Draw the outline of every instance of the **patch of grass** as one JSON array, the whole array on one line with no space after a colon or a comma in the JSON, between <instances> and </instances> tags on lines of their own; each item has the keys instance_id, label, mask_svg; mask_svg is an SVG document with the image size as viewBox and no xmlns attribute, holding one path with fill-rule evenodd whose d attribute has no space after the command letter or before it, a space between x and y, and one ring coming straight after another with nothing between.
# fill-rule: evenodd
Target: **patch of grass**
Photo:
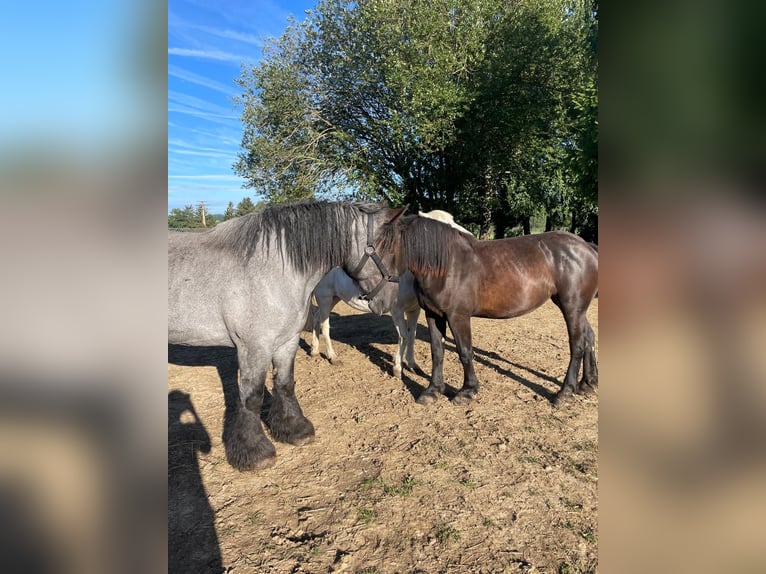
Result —
<instances>
[{"instance_id":1,"label":"patch of grass","mask_svg":"<svg viewBox=\"0 0 766 574\"><path fill-rule=\"evenodd\" d=\"M231 523L224 526L220 529L220 534L223 536L228 536L238 532L239 528L238 524Z\"/></svg>"},{"instance_id":2,"label":"patch of grass","mask_svg":"<svg viewBox=\"0 0 766 574\"><path fill-rule=\"evenodd\" d=\"M482 524L485 527L491 527L495 526L495 525L494 521L488 518L485 518Z\"/></svg>"},{"instance_id":3,"label":"patch of grass","mask_svg":"<svg viewBox=\"0 0 766 574\"><path fill-rule=\"evenodd\" d=\"M588 441L581 444L575 445L575 450L583 452L595 452L597 449L597 444L594 442Z\"/></svg>"},{"instance_id":4,"label":"patch of grass","mask_svg":"<svg viewBox=\"0 0 766 574\"><path fill-rule=\"evenodd\" d=\"M517 461L524 463L537 464L542 465L542 461L539 457L532 455L521 455L517 457Z\"/></svg>"},{"instance_id":5,"label":"patch of grass","mask_svg":"<svg viewBox=\"0 0 766 574\"><path fill-rule=\"evenodd\" d=\"M598 537L591 529L587 529L580 532L580 535L589 543L594 545L598 543Z\"/></svg>"},{"instance_id":6,"label":"patch of grass","mask_svg":"<svg viewBox=\"0 0 766 574\"><path fill-rule=\"evenodd\" d=\"M222 457L219 457L215 460L211 462L212 468L216 468L220 465L224 463L226 463L226 459L224 456L220 456Z\"/></svg>"},{"instance_id":7,"label":"patch of grass","mask_svg":"<svg viewBox=\"0 0 766 574\"><path fill-rule=\"evenodd\" d=\"M565 508L569 510L582 510L584 506L580 503L564 498L562 498L561 501Z\"/></svg>"},{"instance_id":8,"label":"patch of grass","mask_svg":"<svg viewBox=\"0 0 766 574\"><path fill-rule=\"evenodd\" d=\"M415 486L419 484L417 480L410 476L405 476L402 480L400 485L385 485L384 483L383 490L384 494L389 495L396 495L404 497L409 496L412 492Z\"/></svg>"},{"instance_id":9,"label":"patch of grass","mask_svg":"<svg viewBox=\"0 0 766 574\"><path fill-rule=\"evenodd\" d=\"M590 478L597 478L597 474L594 463L590 461L577 461L568 457L563 466L564 469L571 475L579 477L584 475Z\"/></svg>"},{"instance_id":10,"label":"patch of grass","mask_svg":"<svg viewBox=\"0 0 766 574\"><path fill-rule=\"evenodd\" d=\"M249 514L246 518L246 522L250 524L251 525L256 525L262 522L263 517L261 513L256 511L256 512Z\"/></svg>"},{"instance_id":11,"label":"patch of grass","mask_svg":"<svg viewBox=\"0 0 766 574\"><path fill-rule=\"evenodd\" d=\"M469 489L473 489L477 487L479 485L478 484L469 478L465 478L460 480L460 484Z\"/></svg>"},{"instance_id":12,"label":"patch of grass","mask_svg":"<svg viewBox=\"0 0 766 574\"><path fill-rule=\"evenodd\" d=\"M353 420L358 424L364 423L365 419L363 416L359 415L355 416L354 415Z\"/></svg>"},{"instance_id":13,"label":"patch of grass","mask_svg":"<svg viewBox=\"0 0 766 574\"><path fill-rule=\"evenodd\" d=\"M457 530L450 526L445 523L441 523L434 526L433 534L435 539L441 544L443 544L451 540L460 540L460 534Z\"/></svg>"},{"instance_id":14,"label":"patch of grass","mask_svg":"<svg viewBox=\"0 0 766 574\"><path fill-rule=\"evenodd\" d=\"M322 552L322 548L320 545L316 545L311 548L310 553L311 556L315 557L319 556Z\"/></svg>"},{"instance_id":15,"label":"patch of grass","mask_svg":"<svg viewBox=\"0 0 766 574\"><path fill-rule=\"evenodd\" d=\"M567 561L560 563L557 570L557 574L595 574L597 565L596 561L591 559L591 560L576 559L571 562Z\"/></svg>"},{"instance_id":16,"label":"patch of grass","mask_svg":"<svg viewBox=\"0 0 766 574\"><path fill-rule=\"evenodd\" d=\"M370 508L362 507L363 508L358 508L357 513L357 519L364 524L368 524L373 521L376 515L374 511Z\"/></svg>"},{"instance_id":17,"label":"patch of grass","mask_svg":"<svg viewBox=\"0 0 766 574\"><path fill-rule=\"evenodd\" d=\"M377 485L383 486L384 482L382 478L378 477L379 478L368 478L363 480L360 487L367 489L371 488Z\"/></svg>"}]
</instances>

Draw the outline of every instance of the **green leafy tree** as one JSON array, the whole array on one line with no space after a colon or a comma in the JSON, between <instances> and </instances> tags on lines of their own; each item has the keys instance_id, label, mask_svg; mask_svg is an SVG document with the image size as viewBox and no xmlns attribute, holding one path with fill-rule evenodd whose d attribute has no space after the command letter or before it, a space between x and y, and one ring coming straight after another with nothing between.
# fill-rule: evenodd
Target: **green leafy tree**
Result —
<instances>
[{"instance_id":1,"label":"green leafy tree","mask_svg":"<svg viewBox=\"0 0 766 574\"><path fill-rule=\"evenodd\" d=\"M547 227L562 227L593 208L596 198L591 180L597 166L591 130L597 107L595 92L595 43L597 5L588 0L447 0L321 0L303 23L292 23L281 38L270 41L261 64L243 71L240 79L243 132L242 149L234 169L271 202L349 194L360 198L383 199L394 205L409 203L413 209L444 208L485 236L502 237L518 224L528 233L532 217L545 213Z\"/></svg>"},{"instance_id":2,"label":"green leafy tree","mask_svg":"<svg viewBox=\"0 0 766 574\"><path fill-rule=\"evenodd\" d=\"M249 197L244 197L238 204L236 208L236 216L240 216L257 211L256 205L252 201Z\"/></svg>"},{"instance_id":3,"label":"green leafy tree","mask_svg":"<svg viewBox=\"0 0 766 574\"><path fill-rule=\"evenodd\" d=\"M197 219L194 207L191 204L182 209L178 208L173 208L168 216L168 227L181 229L186 228L194 228L198 227Z\"/></svg>"}]
</instances>

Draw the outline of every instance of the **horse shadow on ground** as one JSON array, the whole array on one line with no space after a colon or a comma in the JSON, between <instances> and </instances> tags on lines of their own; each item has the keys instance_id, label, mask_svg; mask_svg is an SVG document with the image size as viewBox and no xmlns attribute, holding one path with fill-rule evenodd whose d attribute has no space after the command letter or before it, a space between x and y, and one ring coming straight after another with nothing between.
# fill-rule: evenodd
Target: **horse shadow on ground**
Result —
<instances>
[{"instance_id":1,"label":"horse shadow on ground","mask_svg":"<svg viewBox=\"0 0 766 574\"><path fill-rule=\"evenodd\" d=\"M331 312L331 339L349 345L368 357L368 359L385 373L392 374L394 358L391 354L376 348L373 344L397 345L398 339L391 316L377 316L373 314L342 316ZM487 351L474 346L474 361L490 368L499 374L521 384L543 398L550 400L554 397L561 383L554 377L518 363L505 359L493 351ZM405 368L402 374L402 381L406 387L416 400L427 387L429 375L422 371L413 372ZM430 334L426 326L417 324L416 338L430 344ZM551 383L555 386L556 391L551 391L544 386L521 375L518 371L526 372L533 376ZM453 338L447 337L444 345L445 353L457 353ZM460 389L445 383L445 395L451 399ZM300 347L310 354L310 347L302 341ZM426 379L424 385L413 379L413 375Z\"/></svg>"},{"instance_id":2,"label":"horse shadow on ground","mask_svg":"<svg viewBox=\"0 0 766 574\"><path fill-rule=\"evenodd\" d=\"M238 369L238 362L236 350L232 347L201 346L196 347L181 345L168 344L168 362L174 365L195 367L204 366L212 366L216 368L221 382L225 404L224 427L224 436L228 436L227 431L233 422L239 402ZM267 417L272 398L268 390L265 390L260 420L265 421Z\"/></svg>"},{"instance_id":3,"label":"horse shadow on ground","mask_svg":"<svg viewBox=\"0 0 766 574\"><path fill-rule=\"evenodd\" d=\"M210 452L211 442L208 433L198 416L189 395L178 390L168 392L168 572L175 573L199 572L204 573L223 573L221 553L215 526L215 515L206 494L199 467L199 452Z\"/></svg>"}]
</instances>

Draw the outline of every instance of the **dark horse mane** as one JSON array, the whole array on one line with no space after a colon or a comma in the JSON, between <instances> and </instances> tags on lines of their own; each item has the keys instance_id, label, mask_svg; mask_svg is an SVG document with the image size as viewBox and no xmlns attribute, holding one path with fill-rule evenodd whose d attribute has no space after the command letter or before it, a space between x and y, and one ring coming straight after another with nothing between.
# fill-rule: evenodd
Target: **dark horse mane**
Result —
<instances>
[{"instance_id":1,"label":"dark horse mane","mask_svg":"<svg viewBox=\"0 0 766 574\"><path fill-rule=\"evenodd\" d=\"M256 213L247 214L218 225L209 234L208 239L212 245L229 252L246 264L259 248L267 255L270 249L271 239L275 239L281 258L286 258L292 266L302 274L320 267L332 267L341 265L350 253L353 237L353 225L360 212L373 214L386 206L376 203L311 201L300 203L270 206Z\"/></svg>"},{"instance_id":2,"label":"dark horse mane","mask_svg":"<svg viewBox=\"0 0 766 574\"><path fill-rule=\"evenodd\" d=\"M397 269L406 269L424 275L444 276L448 265L453 245L460 241L473 241L473 238L444 223L429 218L414 215L400 218L392 223L385 224L378 235L377 248L383 253L394 253Z\"/></svg>"}]
</instances>

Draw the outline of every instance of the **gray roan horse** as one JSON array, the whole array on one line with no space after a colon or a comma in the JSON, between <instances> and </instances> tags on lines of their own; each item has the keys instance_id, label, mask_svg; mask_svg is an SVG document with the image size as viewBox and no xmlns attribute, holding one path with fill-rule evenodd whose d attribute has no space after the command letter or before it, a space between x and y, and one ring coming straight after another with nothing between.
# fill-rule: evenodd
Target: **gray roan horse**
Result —
<instances>
[{"instance_id":1,"label":"gray roan horse","mask_svg":"<svg viewBox=\"0 0 766 574\"><path fill-rule=\"evenodd\" d=\"M564 317L569 337L570 361L562 387L552 401L559 405L575 392L587 393L597 385L597 368L594 350L594 334L585 314L597 290L598 270L598 252L582 239L567 232L552 232L484 242L427 218L412 216L395 219L382 227L375 244L384 263L400 272L410 271L416 279L418 301L425 312L430 332L432 371L430 385L418 399L420 404L428 404L445 391L442 372L443 358L443 338L449 323L464 372L463 386L452 400L456 404L466 404L477 394L479 386L474 370L470 317L507 318L524 315L550 299L559 307ZM583 379L576 381L582 363Z\"/></svg>"},{"instance_id":2,"label":"gray roan horse","mask_svg":"<svg viewBox=\"0 0 766 574\"><path fill-rule=\"evenodd\" d=\"M303 414L294 391L294 362L301 330L306 321L311 293L322 277L333 267L341 267L351 276L366 283L385 282L387 271L378 264L372 246L374 234L381 225L400 216L404 209L391 210L377 204L316 202L275 207L227 221L204 233L170 233L168 248L168 343L204 346L236 346L240 370L239 385L240 402L223 438L229 463L239 470L266 468L275 462L275 447L264 434L260 418L267 373L272 364L275 370L271 403L266 422L274 439L300 446L312 440L315 428Z\"/></svg>"}]
</instances>

